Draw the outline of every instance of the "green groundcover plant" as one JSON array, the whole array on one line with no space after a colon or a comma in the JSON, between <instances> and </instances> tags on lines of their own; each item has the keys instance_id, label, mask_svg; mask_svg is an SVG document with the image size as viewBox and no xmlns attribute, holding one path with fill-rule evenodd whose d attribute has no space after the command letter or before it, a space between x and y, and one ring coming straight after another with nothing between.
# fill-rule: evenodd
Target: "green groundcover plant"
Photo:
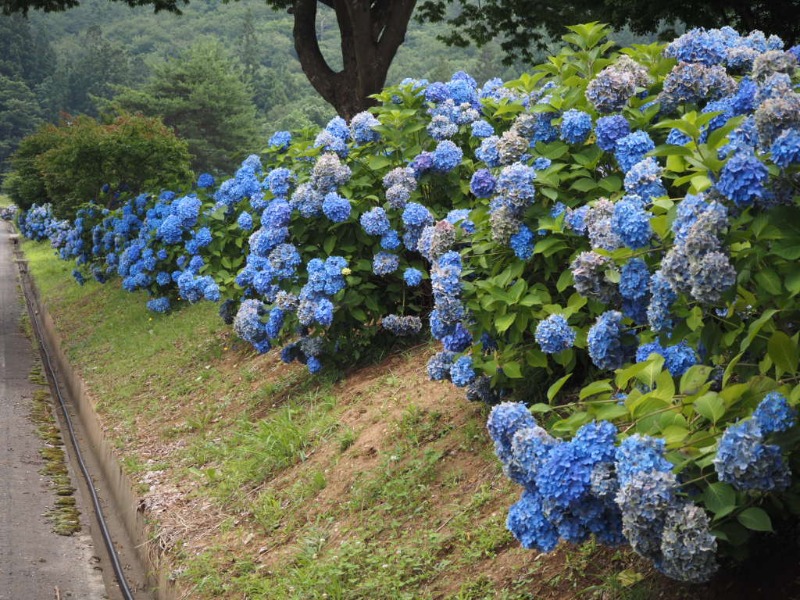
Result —
<instances>
[{"instance_id":1,"label":"green groundcover plant","mask_svg":"<svg viewBox=\"0 0 800 600\"><path fill-rule=\"evenodd\" d=\"M180 301L221 300L221 315L261 353L281 344L284 361L301 360L311 371L352 362L376 345L431 335L443 345L428 363L429 376L465 388L468 398L494 404L488 426L506 473L525 490L508 515L508 526L525 547L549 551L561 540L580 542L592 536L609 545L628 544L671 578L705 582L717 572L721 556L743 557L752 538L793 526L800 508L797 479L798 338L796 296L800 290L800 212L796 198L800 152L800 94L796 92L799 49L758 31L743 36L730 28L691 31L669 43L616 48L603 25L572 26L561 51L515 81L478 84L464 72L445 82L408 80L379 94L380 106L347 122L336 117L321 132L275 133L263 155L247 158L235 176L219 184L202 174L193 190L109 199L108 209L88 204L67 224L54 222L45 207L37 207L17 218L25 235L48 236L64 258L77 259L76 279L121 277L125 289L147 289L150 309L164 313Z\"/></svg>"}]
</instances>

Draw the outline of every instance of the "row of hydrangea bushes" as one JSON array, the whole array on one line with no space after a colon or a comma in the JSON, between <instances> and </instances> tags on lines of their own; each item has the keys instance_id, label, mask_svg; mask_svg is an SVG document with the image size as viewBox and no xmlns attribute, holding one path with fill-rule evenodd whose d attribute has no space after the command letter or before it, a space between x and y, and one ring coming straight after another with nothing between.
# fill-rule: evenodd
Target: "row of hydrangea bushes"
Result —
<instances>
[{"instance_id":1,"label":"row of hydrangea bushes","mask_svg":"<svg viewBox=\"0 0 800 600\"><path fill-rule=\"evenodd\" d=\"M150 309L164 313L181 301L220 301L220 314L261 353L280 345L284 361L299 360L315 373L329 364L352 362L379 344L431 335L442 347L428 362L429 376L464 388L469 399L495 404L488 425L505 472L525 490L509 513L508 526L525 547L549 551L561 540L578 543L592 536L609 545L627 544L673 579L706 582L729 557L742 558L753 539L796 522L800 507L797 479L798 338L796 296L800 291L800 212L796 200L800 154L800 95L796 92L799 50L756 31L744 36L729 28L691 31L671 42L616 49L601 24L572 26L560 52L515 81L478 84L464 72L445 82L408 80L379 94L377 107L346 122L337 117L313 137L276 133L262 157L248 157L235 176L219 184L204 174L193 190L132 197L113 210L89 204L70 225L52 220L43 206L18 216L22 232L35 239L49 237L64 259L76 259L76 279L120 277L125 290L147 289Z\"/></svg>"}]
</instances>

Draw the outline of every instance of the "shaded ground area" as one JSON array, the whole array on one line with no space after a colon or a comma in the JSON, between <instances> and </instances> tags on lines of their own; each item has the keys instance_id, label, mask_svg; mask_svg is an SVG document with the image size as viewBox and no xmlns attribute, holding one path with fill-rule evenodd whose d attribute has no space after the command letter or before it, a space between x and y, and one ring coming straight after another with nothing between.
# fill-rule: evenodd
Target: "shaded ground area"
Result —
<instances>
[{"instance_id":1,"label":"shaded ground area","mask_svg":"<svg viewBox=\"0 0 800 600\"><path fill-rule=\"evenodd\" d=\"M37 435L35 426L31 419L32 403L37 386L28 380L34 361L30 342L21 331L20 320L23 308L18 296L17 269L13 261L9 228L0 221L0 483L0 600L67 598L95 600L106 597L101 572L95 568L96 560L90 536L86 532L68 536L56 535L46 514L53 510L57 497L47 477L39 473L45 464L39 452L46 445Z\"/></svg>"}]
</instances>

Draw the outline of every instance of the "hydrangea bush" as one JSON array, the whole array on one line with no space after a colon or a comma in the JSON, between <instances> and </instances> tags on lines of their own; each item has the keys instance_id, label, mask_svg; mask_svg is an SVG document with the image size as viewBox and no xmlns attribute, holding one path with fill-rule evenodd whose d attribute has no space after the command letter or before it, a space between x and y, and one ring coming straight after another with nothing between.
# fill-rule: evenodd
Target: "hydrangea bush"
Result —
<instances>
[{"instance_id":1,"label":"hydrangea bush","mask_svg":"<svg viewBox=\"0 0 800 600\"><path fill-rule=\"evenodd\" d=\"M118 273L125 289L147 289L152 311L165 312L178 301L221 300L221 316L261 353L279 344L284 361L300 360L314 373L333 361L351 361L382 340L430 335L441 345L427 366L429 377L463 387L468 398L498 405L489 417L489 430L505 472L525 490L508 515L508 526L524 546L549 552L561 540L579 542L591 536L608 545L627 544L670 577L695 583L709 580L726 556L741 556L750 538L800 514L797 478L798 322L800 211L796 200L800 155L800 95L797 91L799 49L762 33L695 29L667 44L642 45L613 52L606 27L593 24L571 27L562 51L513 82L491 80L480 86L464 72L445 82L408 80L377 95L380 106L347 122L338 117L310 138L276 132L262 156L248 158L235 176L219 184L204 174L192 191L136 197L112 212L87 206L67 233L44 222L37 207L19 219L31 236L49 235L65 258L73 257L99 281Z\"/></svg>"}]
</instances>

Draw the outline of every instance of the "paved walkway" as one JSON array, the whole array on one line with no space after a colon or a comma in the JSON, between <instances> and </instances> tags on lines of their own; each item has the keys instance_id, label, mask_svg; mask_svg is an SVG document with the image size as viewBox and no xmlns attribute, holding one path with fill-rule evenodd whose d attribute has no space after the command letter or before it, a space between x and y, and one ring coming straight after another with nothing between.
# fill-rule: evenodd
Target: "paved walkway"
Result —
<instances>
[{"instance_id":1,"label":"paved walkway","mask_svg":"<svg viewBox=\"0 0 800 600\"><path fill-rule=\"evenodd\" d=\"M38 452L44 443L37 436L30 416L32 399L35 387L28 378L33 362L31 343L20 331L20 317L24 308L18 293L18 279L8 224L0 220L0 600L32 600L69 599L93 600L106 598L102 575L94 566L92 539L84 530L70 537L55 535L45 514L54 507L55 495L46 478L38 473L44 464Z\"/></svg>"}]
</instances>

